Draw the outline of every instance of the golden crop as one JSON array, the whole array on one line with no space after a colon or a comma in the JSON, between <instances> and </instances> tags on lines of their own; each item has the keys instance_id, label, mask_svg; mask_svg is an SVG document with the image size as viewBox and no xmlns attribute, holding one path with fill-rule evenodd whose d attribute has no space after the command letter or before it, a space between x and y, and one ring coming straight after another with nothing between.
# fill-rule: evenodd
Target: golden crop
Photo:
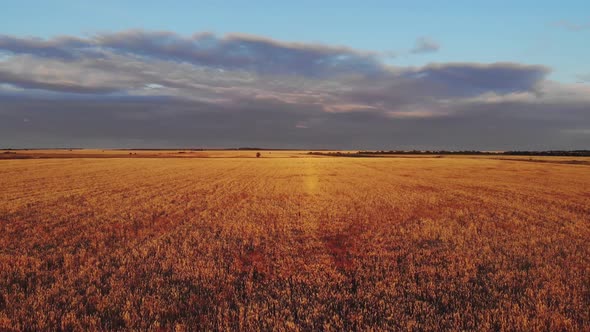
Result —
<instances>
[{"instance_id":1,"label":"golden crop","mask_svg":"<svg viewBox=\"0 0 590 332\"><path fill-rule=\"evenodd\" d=\"M239 152L238 158L148 158L0 160L0 329L29 330L119 330L123 329L210 330L557 330L590 330L590 166L477 158L347 158L312 156L297 153L263 152L263 158L253 158L256 152Z\"/></svg>"}]
</instances>

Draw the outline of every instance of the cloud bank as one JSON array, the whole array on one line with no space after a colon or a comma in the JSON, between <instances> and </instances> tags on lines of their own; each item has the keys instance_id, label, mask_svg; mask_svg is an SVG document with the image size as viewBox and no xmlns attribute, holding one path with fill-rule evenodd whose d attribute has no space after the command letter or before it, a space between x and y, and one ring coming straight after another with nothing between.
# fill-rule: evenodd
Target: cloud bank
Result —
<instances>
[{"instance_id":1,"label":"cloud bank","mask_svg":"<svg viewBox=\"0 0 590 332\"><path fill-rule=\"evenodd\" d=\"M74 146L89 147L231 147L242 146L381 149L399 148L490 149L550 149L587 148L590 144L590 87L586 84L560 84L547 79L550 69L543 66L514 63L439 63L416 67L400 67L386 64L382 54L340 46L285 42L252 35L199 33L188 37L169 32L153 32L137 30L80 37L65 36L47 39L0 36L0 145L8 147ZM438 44L426 39L417 42L417 53L438 50Z\"/></svg>"}]
</instances>

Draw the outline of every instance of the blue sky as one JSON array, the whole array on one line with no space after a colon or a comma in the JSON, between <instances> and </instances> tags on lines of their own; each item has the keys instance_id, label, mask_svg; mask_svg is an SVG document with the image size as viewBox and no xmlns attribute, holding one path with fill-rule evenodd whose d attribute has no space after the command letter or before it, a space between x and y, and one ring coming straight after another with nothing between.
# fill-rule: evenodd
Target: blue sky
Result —
<instances>
[{"instance_id":1,"label":"blue sky","mask_svg":"<svg viewBox=\"0 0 590 332\"><path fill-rule=\"evenodd\" d=\"M82 35L100 32L133 29L165 30L187 35L202 31L210 31L221 34L236 32L258 35L285 41L314 42L348 46L359 49L397 53L396 57L387 61L393 65L420 65L431 62L516 62L547 65L552 68L551 78L567 82L579 81L578 75L590 74L590 45L590 2L586 1L334 1L174 1L169 2L90 0L20 1L4 0L0 28L1 33L24 36L51 37L59 35ZM415 39L422 36L430 37L441 45L440 52L418 56L408 56L405 51L413 46ZM563 21L575 25L586 25L586 29L575 31L564 26Z\"/></svg>"},{"instance_id":2,"label":"blue sky","mask_svg":"<svg viewBox=\"0 0 590 332\"><path fill-rule=\"evenodd\" d=\"M157 147L161 148L261 146L274 148L512 150L590 149L590 4L586 1L340 1L170 1L166 2L63 0L45 1L3 0L0 15L0 147Z\"/></svg>"}]
</instances>

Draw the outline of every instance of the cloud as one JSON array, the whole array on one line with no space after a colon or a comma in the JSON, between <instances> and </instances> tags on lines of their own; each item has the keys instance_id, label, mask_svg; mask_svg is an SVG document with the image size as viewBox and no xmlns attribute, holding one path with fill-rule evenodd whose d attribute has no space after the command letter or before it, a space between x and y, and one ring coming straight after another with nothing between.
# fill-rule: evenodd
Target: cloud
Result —
<instances>
[{"instance_id":1,"label":"cloud","mask_svg":"<svg viewBox=\"0 0 590 332\"><path fill-rule=\"evenodd\" d=\"M7 51L16 54L32 54L44 57L49 57L58 58L66 60L70 60L82 56L82 52L87 56L93 52L90 51L91 45L86 40L73 37L62 36L50 40L46 40L38 38L17 38L5 35L0 35L0 50Z\"/></svg>"},{"instance_id":2,"label":"cloud","mask_svg":"<svg viewBox=\"0 0 590 332\"><path fill-rule=\"evenodd\" d=\"M586 24L580 24L576 23L566 20L559 20L561 21L554 22L552 25L556 27L562 28L571 31L581 31L590 29L590 23Z\"/></svg>"},{"instance_id":3,"label":"cloud","mask_svg":"<svg viewBox=\"0 0 590 332\"><path fill-rule=\"evenodd\" d=\"M116 88L112 87L87 86L57 79L53 80L49 79L36 79L28 75L19 75L13 72L0 70L0 82L13 86L15 86L26 89L36 89L75 93L110 93L116 91Z\"/></svg>"},{"instance_id":4,"label":"cloud","mask_svg":"<svg viewBox=\"0 0 590 332\"><path fill-rule=\"evenodd\" d=\"M416 40L416 41L415 45L410 52L416 54L437 52L440 48L440 44L434 40L428 37L421 37Z\"/></svg>"},{"instance_id":5,"label":"cloud","mask_svg":"<svg viewBox=\"0 0 590 332\"><path fill-rule=\"evenodd\" d=\"M229 34L223 37L219 37L211 33L199 33L187 38L171 32L149 32L138 30L115 33L98 34L86 39L70 37L60 37L49 40L33 38L18 38L7 36L0 36L0 49L15 54L27 54L42 57L70 60L91 57L104 58L110 52L122 55L133 56L179 62L186 62L196 65L227 69L255 71L256 73L297 75L317 77L362 72L366 74L376 73L384 70L377 53L359 51L340 46L326 46L317 44L290 43L277 41L267 38L243 34Z\"/></svg>"},{"instance_id":6,"label":"cloud","mask_svg":"<svg viewBox=\"0 0 590 332\"><path fill-rule=\"evenodd\" d=\"M325 148L389 149L396 148L501 149L545 149L582 148L588 144L588 136L578 134L590 128L587 104L553 102L549 99L541 102L529 101L499 100L493 103L477 100L454 104L451 117L419 112L398 113L389 115L376 112L351 112L336 113L326 112L314 105L277 104L267 101L245 103L238 109L214 103L209 104L171 99L149 99L125 97L109 99L93 97L82 100L28 99L4 100L0 109L0 138L4 144L39 146L134 147L205 147L242 146L246 145L288 148L305 147L314 149ZM31 120L23 124L23 117Z\"/></svg>"},{"instance_id":7,"label":"cloud","mask_svg":"<svg viewBox=\"0 0 590 332\"><path fill-rule=\"evenodd\" d=\"M479 93L487 91L494 91L504 93L508 93L516 91L530 91L535 89L537 83L541 82L550 71L547 67L535 65L524 65L512 63L477 64L467 63L448 63L444 64L433 64L422 67L407 73L417 79L429 82L441 84L457 94L468 94Z\"/></svg>"},{"instance_id":8,"label":"cloud","mask_svg":"<svg viewBox=\"0 0 590 332\"><path fill-rule=\"evenodd\" d=\"M278 41L262 37L239 34L220 36L209 33L202 33L187 37L168 32L124 31L81 38L65 36L51 39L22 38L7 36L0 37L0 135L1 144L14 147L57 146L115 147L163 147L252 146L328 148L413 148L502 149L588 148L587 136L578 134L590 128L590 87L586 84L558 84L547 79L550 69L544 66L515 63L435 63L417 67L388 66L376 53L339 46Z\"/></svg>"}]
</instances>

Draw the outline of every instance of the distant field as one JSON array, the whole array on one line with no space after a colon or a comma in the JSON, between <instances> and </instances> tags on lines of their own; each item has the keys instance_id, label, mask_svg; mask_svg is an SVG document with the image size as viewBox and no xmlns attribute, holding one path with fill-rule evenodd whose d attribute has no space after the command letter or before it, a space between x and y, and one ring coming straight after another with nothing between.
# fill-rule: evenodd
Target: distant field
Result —
<instances>
[{"instance_id":1,"label":"distant field","mask_svg":"<svg viewBox=\"0 0 590 332\"><path fill-rule=\"evenodd\" d=\"M33 150L0 150L0 160L5 159L51 159L74 158L255 158L258 152L265 158L318 158L329 157L333 153L340 153L344 156L357 156L357 151L295 150L179 150L118 150L108 149L104 150L94 149L55 149ZM519 161L590 165L590 157L570 156L529 156L507 155L439 155L419 154L415 155L407 154L374 154L366 157L375 158L432 158L503 159Z\"/></svg>"},{"instance_id":2,"label":"distant field","mask_svg":"<svg viewBox=\"0 0 590 332\"><path fill-rule=\"evenodd\" d=\"M0 159L39 159L62 158L255 158L257 151L261 153L263 157L288 157L307 156L307 151L289 150L260 151L256 150L206 150L202 151L196 150L113 150L83 149L56 149L52 150L0 150Z\"/></svg>"},{"instance_id":3,"label":"distant field","mask_svg":"<svg viewBox=\"0 0 590 332\"><path fill-rule=\"evenodd\" d=\"M578 158L531 157L535 160L501 160L485 157L351 158L312 156L300 151L264 151L259 159L254 151L49 151L29 152L29 157L55 153L62 158L0 160L0 330L98 330L144 329L187 330L515 330L590 331L590 165L560 163ZM188 154L195 158L163 158ZM96 158L75 158L84 153Z\"/></svg>"}]
</instances>

